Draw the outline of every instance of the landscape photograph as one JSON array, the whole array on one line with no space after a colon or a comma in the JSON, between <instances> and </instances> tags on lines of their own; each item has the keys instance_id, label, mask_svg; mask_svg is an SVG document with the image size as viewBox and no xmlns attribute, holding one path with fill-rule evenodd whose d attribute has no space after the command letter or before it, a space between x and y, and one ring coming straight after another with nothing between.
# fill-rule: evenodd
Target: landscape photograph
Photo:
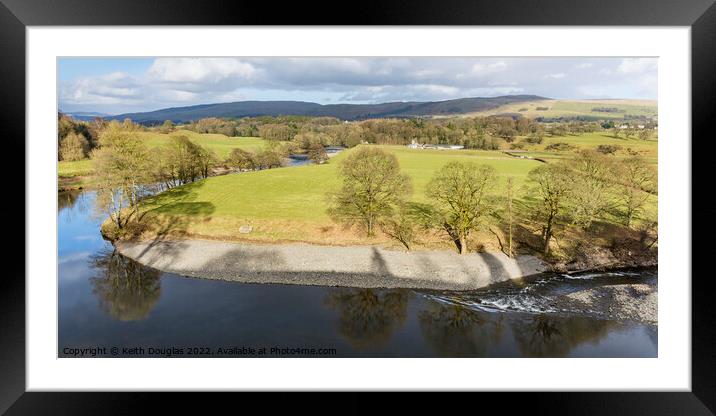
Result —
<instances>
[{"instance_id":1,"label":"landscape photograph","mask_svg":"<svg viewBox=\"0 0 716 416\"><path fill-rule=\"evenodd\" d=\"M57 141L58 357L307 358L368 357L485 358L658 357L658 58L642 57L61 57L57 58Z\"/></svg>"}]
</instances>

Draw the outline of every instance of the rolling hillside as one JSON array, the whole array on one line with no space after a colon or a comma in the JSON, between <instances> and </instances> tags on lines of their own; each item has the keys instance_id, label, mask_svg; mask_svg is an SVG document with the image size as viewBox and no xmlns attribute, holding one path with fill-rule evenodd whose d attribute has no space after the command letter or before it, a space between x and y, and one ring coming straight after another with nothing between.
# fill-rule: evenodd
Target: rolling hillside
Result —
<instances>
[{"instance_id":1,"label":"rolling hillside","mask_svg":"<svg viewBox=\"0 0 716 416\"><path fill-rule=\"evenodd\" d=\"M657 101L653 100L602 99L588 100L561 100L543 99L539 100L508 103L501 106L465 114L465 116L484 116L505 114L522 116L533 119L578 118L585 120L596 120L634 118L643 117L656 120L658 116L658 108Z\"/></svg>"},{"instance_id":2,"label":"rolling hillside","mask_svg":"<svg viewBox=\"0 0 716 416\"><path fill-rule=\"evenodd\" d=\"M169 119L175 122L186 122L208 117L236 118L267 115L271 116L286 115L319 116L330 116L345 120L357 120L371 118L440 115L455 115L479 112L517 103L526 102L536 102L547 99L533 95L513 95L509 96L482 98L464 98L444 101L426 102L395 102L376 104L339 104L323 105L309 102L291 101L247 101L227 103L207 104L184 107L169 108L148 112L123 114L107 117L109 119L121 119L129 118L136 122L146 124L157 124Z\"/></svg>"}]
</instances>

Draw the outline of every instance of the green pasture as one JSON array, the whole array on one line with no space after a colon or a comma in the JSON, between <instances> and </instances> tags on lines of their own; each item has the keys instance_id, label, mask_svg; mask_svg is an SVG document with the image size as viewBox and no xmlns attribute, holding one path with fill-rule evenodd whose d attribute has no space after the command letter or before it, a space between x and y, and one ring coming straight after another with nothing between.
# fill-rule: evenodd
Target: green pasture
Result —
<instances>
[{"instance_id":1,"label":"green pasture","mask_svg":"<svg viewBox=\"0 0 716 416\"><path fill-rule=\"evenodd\" d=\"M241 148L248 151L256 151L264 147L265 143L263 139L256 137L230 137L220 134L206 134L196 133L192 131L179 129L167 134L155 132L138 132L139 136L144 139L148 146L155 148L168 146L172 137L179 136L185 136L194 142L209 150L214 152L220 159L225 159L234 148Z\"/></svg>"},{"instance_id":2,"label":"green pasture","mask_svg":"<svg viewBox=\"0 0 716 416\"><path fill-rule=\"evenodd\" d=\"M58 177L63 178L82 176L87 176L92 174L93 170L92 163L90 159L84 159L86 160L74 161L58 161Z\"/></svg>"},{"instance_id":3,"label":"green pasture","mask_svg":"<svg viewBox=\"0 0 716 416\"><path fill-rule=\"evenodd\" d=\"M548 118L567 117L585 117L597 119L623 119L625 115L636 116L644 116L656 119L658 115L658 109L655 101L631 100L542 100L509 104L485 111L469 115L491 115L505 113L517 113L529 118L544 117ZM598 107L618 108L619 112L601 112L592 110ZM547 110L538 110L538 106Z\"/></svg>"},{"instance_id":4,"label":"green pasture","mask_svg":"<svg viewBox=\"0 0 716 416\"><path fill-rule=\"evenodd\" d=\"M226 158L234 148L240 148L249 151L257 151L264 147L266 142L262 139L257 137L230 137L219 134L202 134L187 130L177 130L169 134L147 131L137 133L145 142L150 148L161 148L169 145L173 136L185 136L194 142L213 152L222 160ZM90 176L93 172L92 161L89 159L78 161L62 161L58 162L58 178L74 178L84 176ZM71 185L80 186L82 181L76 183L72 182Z\"/></svg>"},{"instance_id":5,"label":"green pasture","mask_svg":"<svg viewBox=\"0 0 716 416\"><path fill-rule=\"evenodd\" d=\"M159 214L227 217L265 219L279 219L323 222L328 218L326 214L327 202L325 194L340 187L338 172L340 162L354 150L347 150L331 159L329 163L322 165L308 165L226 175L207 179L162 193L145 204L145 208ZM426 202L425 187L436 171L451 161L469 161L493 166L500 176L500 183L504 184L507 177L513 177L517 187L524 182L529 171L541 163L536 161L513 158L497 151L464 151L407 149L401 146L381 146L387 151L394 153L398 159L402 171L411 177L414 189L413 200ZM502 192L501 185L494 192Z\"/></svg>"}]
</instances>

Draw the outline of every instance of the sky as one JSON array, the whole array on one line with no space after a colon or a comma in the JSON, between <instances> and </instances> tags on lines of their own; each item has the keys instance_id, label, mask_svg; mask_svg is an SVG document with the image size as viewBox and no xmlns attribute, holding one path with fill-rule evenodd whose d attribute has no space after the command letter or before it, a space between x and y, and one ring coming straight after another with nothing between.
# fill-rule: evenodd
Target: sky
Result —
<instances>
[{"instance_id":1,"label":"sky","mask_svg":"<svg viewBox=\"0 0 716 416\"><path fill-rule=\"evenodd\" d=\"M350 103L358 104L397 101L435 101L469 97L488 97L519 94L531 94L560 99L657 99L657 58L471 58L435 57L406 58L402 57L271 58L222 57L218 58L173 57L147 58L58 58L58 97L60 110L67 112L93 112L109 114L149 111L164 108L223 102L254 100L275 100L308 101L323 104Z\"/></svg>"}]
</instances>

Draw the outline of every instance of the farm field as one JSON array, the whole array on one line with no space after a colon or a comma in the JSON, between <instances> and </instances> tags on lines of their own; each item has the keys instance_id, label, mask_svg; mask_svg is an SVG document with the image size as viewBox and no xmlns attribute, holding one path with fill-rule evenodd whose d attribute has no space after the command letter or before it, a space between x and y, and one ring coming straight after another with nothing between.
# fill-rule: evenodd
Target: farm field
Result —
<instances>
[{"instance_id":1,"label":"farm field","mask_svg":"<svg viewBox=\"0 0 716 416\"><path fill-rule=\"evenodd\" d=\"M299 241L346 244L362 242L360 237L347 232L332 222L326 213L328 205L326 194L338 188L340 183L337 172L341 161L354 150L348 150L339 154L323 165L310 165L250 172L213 177L165 192L145 202L143 210L149 211L150 216L156 216L157 220L151 223L166 224L171 230L162 231L178 231L203 238L234 239L242 236L237 230L243 225L250 225L254 228L249 237L254 241ZM412 178L414 192L412 200L418 202L427 202L425 187L435 172L447 163L453 161L469 161L493 166L500 176L500 183L494 192L500 192L508 177L513 177L517 188L524 184L528 172L541 164L537 161L513 158L499 151L462 151L416 150L398 146L381 146L384 150L394 153L398 159L402 171Z\"/></svg>"},{"instance_id":2,"label":"farm field","mask_svg":"<svg viewBox=\"0 0 716 416\"><path fill-rule=\"evenodd\" d=\"M86 160L74 161L58 161L58 177L62 178L67 177L73 177L90 175L93 171L91 159L84 159Z\"/></svg>"},{"instance_id":3,"label":"farm field","mask_svg":"<svg viewBox=\"0 0 716 416\"><path fill-rule=\"evenodd\" d=\"M229 137L222 134L216 134L198 133L188 130L177 130L167 134L152 132L138 132L139 137L145 140L150 147L163 147L168 146L172 137L181 136L185 136L196 143L215 153L221 159L225 159L234 148L241 148L248 151L256 151L263 147L265 143L263 139L256 137Z\"/></svg>"},{"instance_id":4,"label":"farm field","mask_svg":"<svg viewBox=\"0 0 716 416\"><path fill-rule=\"evenodd\" d=\"M628 139L622 136L615 138L610 132L597 132L577 135L569 135L556 137L546 136L542 144L527 147L526 149L538 153L536 157L557 158L563 157L566 152L554 152L545 150L550 144L561 143L566 143L574 146L579 149L595 149L600 145L612 145L619 146L620 149L616 152L615 156L620 157L627 156L629 149L640 154L654 163L657 163L658 153L658 139L643 140L633 137Z\"/></svg>"},{"instance_id":5,"label":"farm field","mask_svg":"<svg viewBox=\"0 0 716 416\"><path fill-rule=\"evenodd\" d=\"M623 119L626 114L633 116L644 116L656 119L658 115L658 111L656 101L642 100L541 100L537 101L524 102L505 105L482 112L466 114L468 116L485 116L506 113L520 114L529 118L544 117L548 118L565 117L592 117L596 119ZM620 112L615 113L591 111L597 107L616 107ZM546 106L548 110L537 110Z\"/></svg>"},{"instance_id":6,"label":"farm field","mask_svg":"<svg viewBox=\"0 0 716 416\"><path fill-rule=\"evenodd\" d=\"M323 220L327 218L325 194L339 187L338 170L340 162L354 150L348 150L331 159L328 164L280 168L214 177L165 192L147 204L148 207L157 207L157 213L183 214L181 205L174 206L174 201L210 202L215 205L215 214L260 218L294 218ZM516 186L523 183L529 170L539 165L539 162L516 159L497 151L461 151L415 150L399 146L379 146L383 149L396 155L402 171L411 177L414 190L412 200L419 202L426 201L425 188L434 173L447 163L454 161L469 161L493 166L505 181L508 176L514 177Z\"/></svg>"},{"instance_id":7,"label":"farm field","mask_svg":"<svg viewBox=\"0 0 716 416\"><path fill-rule=\"evenodd\" d=\"M155 224L145 237L155 238L159 235L188 235L199 238L259 242L303 242L340 245L365 244L365 238L334 223L326 213L328 206L327 194L340 186L338 171L340 164L354 149L339 153L326 164L289 167L213 177L167 191L144 202L142 209L153 219L147 223ZM506 195L506 179L512 176L517 200L523 194L528 172L543 163L539 161L512 157L501 151L409 149L403 146L382 145L382 149L395 154L403 172L411 177L413 186L412 202L429 202L425 194L426 185L440 168L451 161L466 161L493 166L499 175L495 195ZM560 137L561 141L573 140L574 146L587 148L604 143L605 136L595 135ZM575 152L548 152L537 150L520 154L543 158L550 162L573 156ZM656 140L635 145L656 159ZM656 196L653 196L647 211L656 212ZM239 228L247 225L252 227L251 234L240 234Z\"/></svg>"},{"instance_id":8,"label":"farm field","mask_svg":"<svg viewBox=\"0 0 716 416\"><path fill-rule=\"evenodd\" d=\"M137 133L145 141L150 148L156 148L168 146L172 137L179 136L185 136L196 143L212 151L221 159L225 159L235 147L250 151L257 151L265 145L265 141L257 137L230 137L219 134L202 134L187 130L177 130L169 134L147 131ZM79 161L58 161L58 178L62 187L70 188L92 185L89 177L93 172L91 159L86 159Z\"/></svg>"},{"instance_id":9,"label":"farm field","mask_svg":"<svg viewBox=\"0 0 716 416\"><path fill-rule=\"evenodd\" d=\"M524 148L520 149L509 149L506 144L503 150L516 156L523 156L542 159L549 162L571 157L578 151L584 149L595 150L600 145L609 145L616 146L618 150L611 156L615 158L629 157L634 153L638 153L652 163L657 165L658 157L658 139L654 138L647 140L643 140L633 137L628 139L622 136L615 138L610 132L596 132L576 135L554 136L545 136L542 144L530 144L523 142ZM565 143L575 148L567 150L561 150L547 149L549 145ZM519 137L514 141L519 143L523 138Z\"/></svg>"}]
</instances>

